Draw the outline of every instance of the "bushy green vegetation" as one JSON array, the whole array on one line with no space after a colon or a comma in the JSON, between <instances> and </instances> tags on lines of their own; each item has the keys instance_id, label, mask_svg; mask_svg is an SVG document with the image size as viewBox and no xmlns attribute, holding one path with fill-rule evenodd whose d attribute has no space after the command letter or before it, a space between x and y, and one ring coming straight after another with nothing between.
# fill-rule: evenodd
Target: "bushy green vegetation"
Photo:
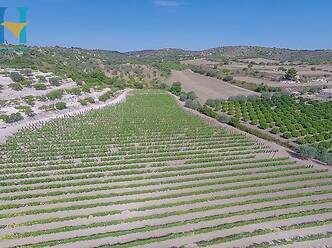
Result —
<instances>
[{"instance_id":1,"label":"bushy green vegetation","mask_svg":"<svg viewBox=\"0 0 332 248\"><path fill-rule=\"evenodd\" d=\"M12 90L19 91L23 89L23 86L19 83L12 83L8 85Z\"/></svg>"},{"instance_id":2,"label":"bushy green vegetation","mask_svg":"<svg viewBox=\"0 0 332 248\"><path fill-rule=\"evenodd\" d=\"M66 89L66 93L68 94L75 95L81 95L81 93L82 93L80 88L78 87L74 87L76 88Z\"/></svg>"},{"instance_id":3,"label":"bushy green vegetation","mask_svg":"<svg viewBox=\"0 0 332 248\"><path fill-rule=\"evenodd\" d=\"M6 123L11 123L19 121L23 119L23 116L18 112L16 113L14 113L7 115L4 114L0 115L0 119L1 119Z\"/></svg>"},{"instance_id":4,"label":"bushy green vegetation","mask_svg":"<svg viewBox=\"0 0 332 248\"><path fill-rule=\"evenodd\" d=\"M66 103L64 102L58 102L55 104L55 108L58 110L62 110L67 108Z\"/></svg>"},{"instance_id":5,"label":"bushy green vegetation","mask_svg":"<svg viewBox=\"0 0 332 248\"><path fill-rule=\"evenodd\" d=\"M25 113L27 116L31 117L35 115L35 114L30 106L19 106L15 107L15 108Z\"/></svg>"},{"instance_id":6,"label":"bushy green vegetation","mask_svg":"<svg viewBox=\"0 0 332 248\"><path fill-rule=\"evenodd\" d=\"M53 77L49 78L49 83L53 86L60 86L61 85L60 80L58 77Z\"/></svg>"},{"instance_id":7,"label":"bushy green vegetation","mask_svg":"<svg viewBox=\"0 0 332 248\"><path fill-rule=\"evenodd\" d=\"M287 80L297 80L297 70L295 68L291 68L289 69L285 72L284 79Z\"/></svg>"},{"instance_id":8,"label":"bushy green vegetation","mask_svg":"<svg viewBox=\"0 0 332 248\"><path fill-rule=\"evenodd\" d=\"M14 82L21 82L25 80L24 75L23 77L20 73L16 72L11 72L9 76Z\"/></svg>"},{"instance_id":9,"label":"bushy green vegetation","mask_svg":"<svg viewBox=\"0 0 332 248\"><path fill-rule=\"evenodd\" d=\"M90 104L95 103L95 101L92 97L88 97L80 100L79 101L81 104L82 105L84 106Z\"/></svg>"},{"instance_id":10,"label":"bushy green vegetation","mask_svg":"<svg viewBox=\"0 0 332 248\"><path fill-rule=\"evenodd\" d=\"M54 104L44 105L42 105L42 106L38 108L45 111L47 111L62 110L67 108L67 106L65 102L58 102Z\"/></svg>"},{"instance_id":11,"label":"bushy green vegetation","mask_svg":"<svg viewBox=\"0 0 332 248\"><path fill-rule=\"evenodd\" d=\"M104 102L110 99L113 95L112 91L106 91L108 92L101 94L103 95L100 95L98 99L100 100L98 101L103 101Z\"/></svg>"},{"instance_id":12,"label":"bushy green vegetation","mask_svg":"<svg viewBox=\"0 0 332 248\"><path fill-rule=\"evenodd\" d=\"M47 95L46 93L46 97L50 100L53 100L62 98L63 94L63 90L59 89L60 90L54 90L50 92Z\"/></svg>"},{"instance_id":13,"label":"bushy green vegetation","mask_svg":"<svg viewBox=\"0 0 332 248\"><path fill-rule=\"evenodd\" d=\"M181 83L179 82L174 82L169 89L169 91L173 94L177 96L180 96L182 90Z\"/></svg>"},{"instance_id":14,"label":"bushy green vegetation","mask_svg":"<svg viewBox=\"0 0 332 248\"><path fill-rule=\"evenodd\" d=\"M37 90L46 90L47 88L47 86L43 83L36 83L38 84L34 84L33 87Z\"/></svg>"},{"instance_id":15,"label":"bushy green vegetation","mask_svg":"<svg viewBox=\"0 0 332 248\"><path fill-rule=\"evenodd\" d=\"M34 106L34 104L35 100L36 100L34 96L30 95L26 96L22 98L24 102L30 105L30 106Z\"/></svg>"},{"instance_id":16,"label":"bushy green vegetation","mask_svg":"<svg viewBox=\"0 0 332 248\"><path fill-rule=\"evenodd\" d=\"M328 141L322 142L310 145L303 145L299 146L296 150L300 155L306 158L315 158L320 160L328 164L332 164L332 141L331 139Z\"/></svg>"}]
</instances>

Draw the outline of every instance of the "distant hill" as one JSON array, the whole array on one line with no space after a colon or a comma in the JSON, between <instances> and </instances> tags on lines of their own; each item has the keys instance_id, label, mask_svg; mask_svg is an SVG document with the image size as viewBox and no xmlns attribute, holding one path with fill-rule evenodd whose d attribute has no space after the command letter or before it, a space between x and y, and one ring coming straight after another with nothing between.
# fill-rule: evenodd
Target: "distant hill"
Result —
<instances>
[{"instance_id":1,"label":"distant hill","mask_svg":"<svg viewBox=\"0 0 332 248\"><path fill-rule=\"evenodd\" d=\"M332 62L332 50L294 50L282 48L274 48L251 46L228 46L226 47L214 48L203 51L209 56L226 56L232 58L261 58L278 60L283 61L288 61L321 62L328 61Z\"/></svg>"},{"instance_id":2,"label":"distant hill","mask_svg":"<svg viewBox=\"0 0 332 248\"><path fill-rule=\"evenodd\" d=\"M332 62L332 50L294 50L282 48L273 48L253 46L227 46L223 47L213 48L200 51L194 51L178 49L145 50L123 53L132 58L147 60L147 59L154 60L158 60L162 59L167 60L180 60L206 57L204 58L216 59L226 57L233 59L248 58L261 58L278 60L283 61L298 61L319 63L324 62Z\"/></svg>"},{"instance_id":3,"label":"distant hill","mask_svg":"<svg viewBox=\"0 0 332 248\"><path fill-rule=\"evenodd\" d=\"M44 71L51 71L58 75L73 76L72 74L77 74L90 72L102 68L112 68L112 66L126 63L139 64L149 64L160 70L164 67L168 70L173 68L175 63L184 60L199 58L204 58L218 61L228 59L260 58L294 62L299 61L310 63L332 63L332 50L295 50L280 48L272 48L252 46L228 46L208 49L200 51L193 51L180 49L168 48L156 50L148 50L125 52L95 49L85 49L74 47L66 48L55 46L57 47L28 47L26 54L12 54L0 53L0 65L3 67L8 67L23 68L27 67ZM173 62L165 65L160 65L160 62Z\"/></svg>"}]
</instances>

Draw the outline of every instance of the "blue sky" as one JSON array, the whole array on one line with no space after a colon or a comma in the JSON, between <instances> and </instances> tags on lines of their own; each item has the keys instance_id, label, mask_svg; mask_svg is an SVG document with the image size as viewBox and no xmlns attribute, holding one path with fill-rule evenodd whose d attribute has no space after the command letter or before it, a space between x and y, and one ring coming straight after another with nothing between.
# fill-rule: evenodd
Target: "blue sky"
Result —
<instances>
[{"instance_id":1,"label":"blue sky","mask_svg":"<svg viewBox=\"0 0 332 248\"><path fill-rule=\"evenodd\" d=\"M86 48L97 48L122 51L163 48L170 47L198 50L224 45L256 45L272 47L282 47L298 49L309 49L332 48L332 0L0 0L0 7L8 7L5 18L9 21L14 21L18 18L15 7L24 6L29 7L27 36L29 45L52 46L56 45L69 47L74 46ZM6 39L14 42L10 34L6 30Z\"/></svg>"}]
</instances>

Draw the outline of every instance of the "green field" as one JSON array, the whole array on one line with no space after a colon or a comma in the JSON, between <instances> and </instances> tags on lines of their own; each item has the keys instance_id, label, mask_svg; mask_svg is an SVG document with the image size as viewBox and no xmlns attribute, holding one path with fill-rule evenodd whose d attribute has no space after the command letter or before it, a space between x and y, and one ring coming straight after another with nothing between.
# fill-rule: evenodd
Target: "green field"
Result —
<instances>
[{"instance_id":1,"label":"green field","mask_svg":"<svg viewBox=\"0 0 332 248\"><path fill-rule=\"evenodd\" d=\"M332 223L332 174L326 168L299 164L286 157L275 157L272 149L239 133L231 133L219 127L211 127L203 120L183 110L170 94L159 91L140 91L128 97L125 103L74 117L57 119L37 127L32 126L23 130L0 146L0 247L45 247L57 245L67 247L172 247L195 243L200 247L217 246L265 247L274 246L275 242L300 243L311 241L324 244L331 239ZM268 243L255 242L262 235ZM288 240L275 240L275 233Z\"/></svg>"}]
</instances>

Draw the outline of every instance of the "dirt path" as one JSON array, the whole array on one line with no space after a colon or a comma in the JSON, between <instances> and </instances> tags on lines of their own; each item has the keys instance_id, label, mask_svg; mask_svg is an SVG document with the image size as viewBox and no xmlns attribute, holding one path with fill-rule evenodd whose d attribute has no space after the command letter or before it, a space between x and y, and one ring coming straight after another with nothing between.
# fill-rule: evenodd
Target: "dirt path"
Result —
<instances>
[{"instance_id":1,"label":"dirt path","mask_svg":"<svg viewBox=\"0 0 332 248\"><path fill-rule=\"evenodd\" d=\"M198 96L201 103L205 103L206 99L226 99L231 96L242 95L258 95L260 94L240 87L238 87L233 85L217 79L195 73L190 70L178 71L173 70L169 79L168 80L169 85L173 82L178 81L182 83L182 88L186 91L194 91Z\"/></svg>"},{"instance_id":2,"label":"dirt path","mask_svg":"<svg viewBox=\"0 0 332 248\"><path fill-rule=\"evenodd\" d=\"M82 106L81 108L62 110L64 111L59 111L43 112L43 113L30 118L26 118L3 129L0 129L0 144L5 142L9 136L13 135L21 129L28 126L33 125L40 125L56 118L60 118L68 116L73 116L81 114L88 112L92 110L114 105L119 103L125 101L127 95L130 90L126 89L113 99L111 99L105 102L98 102L86 107Z\"/></svg>"}]
</instances>

